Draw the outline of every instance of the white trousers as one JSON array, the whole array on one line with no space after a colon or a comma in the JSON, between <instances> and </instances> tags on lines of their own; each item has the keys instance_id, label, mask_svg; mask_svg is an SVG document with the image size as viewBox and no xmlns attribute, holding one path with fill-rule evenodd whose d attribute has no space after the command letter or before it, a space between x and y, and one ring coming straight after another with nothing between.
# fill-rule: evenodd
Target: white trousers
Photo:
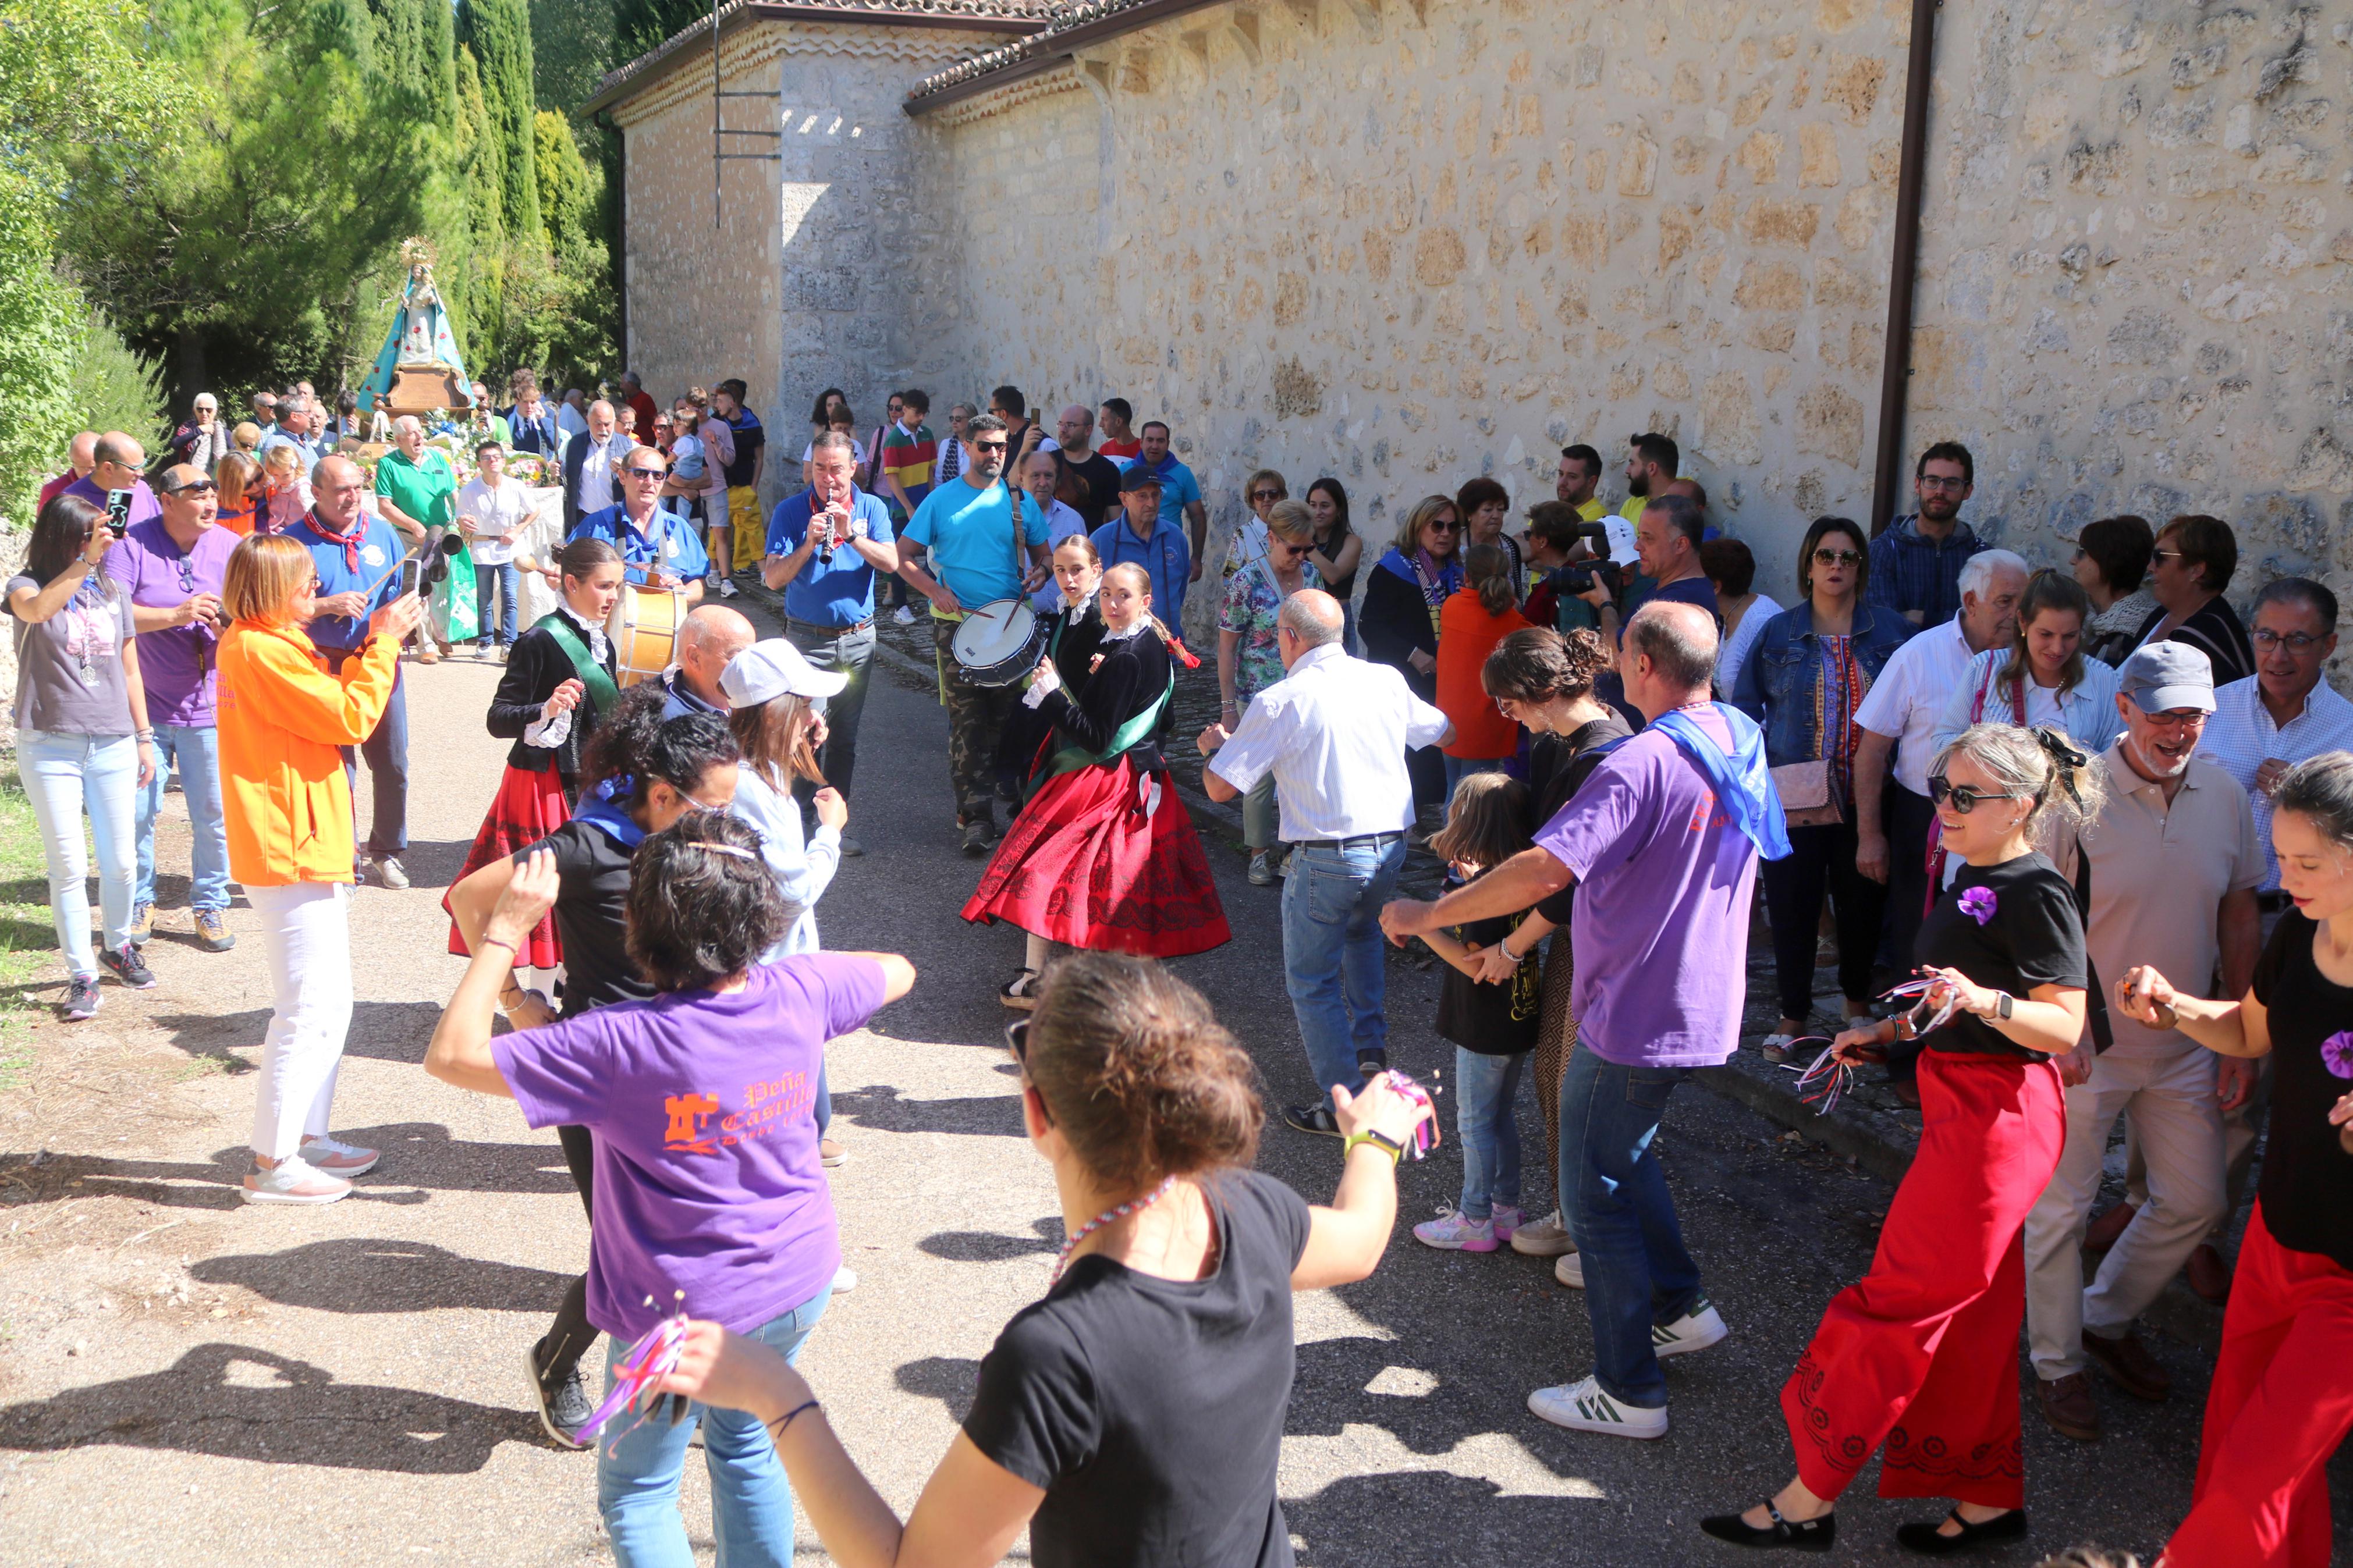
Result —
<instances>
[{"instance_id":1,"label":"white trousers","mask_svg":"<svg viewBox=\"0 0 2353 1568\"><path fill-rule=\"evenodd\" d=\"M2200 1047L2176 1056L2120 1058L2113 1053L2096 1058L2089 1081L2065 1090L2068 1122L2064 1150L2053 1178L2026 1221L2027 1316L2031 1356L2038 1377L2049 1382L2084 1370L2083 1332L2120 1339L2170 1280L2224 1211L2224 1133L2215 1089L2215 1057ZM2089 1211L2098 1194L2109 1130L2127 1111L2147 1164L2149 1198L2103 1260L2089 1289L2084 1285L2080 1251Z\"/></svg>"},{"instance_id":2,"label":"white trousers","mask_svg":"<svg viewBox=\"0 0 2353 1568\"><path fill-rule=\"evenodd\" d=\"M326 1135L334 1089L353 1005L348 915L351 885L346 883L304 883L277 887L248 887L246 896L260 921L274 988L273 1011L261 1058L251 1146L256 1153L279 1162L297 1152L302 1137Z\"/></svg>"}]
</instances>

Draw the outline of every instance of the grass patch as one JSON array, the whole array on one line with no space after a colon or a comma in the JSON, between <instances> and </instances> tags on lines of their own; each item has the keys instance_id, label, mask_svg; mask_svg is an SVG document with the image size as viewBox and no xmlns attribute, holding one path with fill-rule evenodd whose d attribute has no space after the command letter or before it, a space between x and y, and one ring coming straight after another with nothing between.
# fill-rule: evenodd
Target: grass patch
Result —
<instances>
[{"instance_id":1,"label":"grass patch","mask_svg":"<svg viewBox=\"0 0 2353 1568\"><path fill-rule=\"evenodd\" d=\"M26 991L55 955L54 923L47 898L47 874L42 837L23 785L13 769L0 776L0 1092L23 1083L31 1061L31 1028L39 1012Z\"/></svg>"}]
</instances>

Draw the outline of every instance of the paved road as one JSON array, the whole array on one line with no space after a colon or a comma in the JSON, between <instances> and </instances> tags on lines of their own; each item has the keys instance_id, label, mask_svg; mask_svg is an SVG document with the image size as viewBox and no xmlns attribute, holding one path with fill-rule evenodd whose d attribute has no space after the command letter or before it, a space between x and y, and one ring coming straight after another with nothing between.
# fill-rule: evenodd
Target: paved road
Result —
<instances>
[{"instance_id":1,"label":"paved road","mask_svg":"<svg viewBox=\"0 0 2353 1568\"><path fill-rule=\"evenodd\" d=\"M417 719L414 890L358 896L359 1007L339 1097L342 1127L389 1152L359 1197L323 1211L252 1210L234 1201L268 989L258 940L216 958L185 944L185 915L166 915L153 961L164 984L142 998L112 990L95 1026L38 1030L33 1079L0 1109L0 1563L383 1564L427 1560L570 1566L605 1562L587 1459L540 1442L521 1388L522 1355L586 1252L586 1229L552 1138L526 1131L510 1105L435 1084L416 1065L460 963L444 952L438 901L473 833L502 752L478 722L496 672L463 662L407 674ZM1789 1468L1775 1394L1828 1297L1862 1271L1888 1189L1742 1109L1687 1087L1671 1112L1664 1152L1692 1242L1735 1337L1672 1371L1673 1433L1653 1445L1567 1435L1525 1413L1529 1388L1585 1373L1590 1343L1580 1302L1533 1259L1430 1253L1404 1234L1374 1279L1298 1300L1299 1362L1281 1485L1305 1564L1692 1563L1730 1556L1695 1534L1696 1516L1764 1496ZM975 1365L1005 1320L1041 1290L1060 1229L1047 1171L1024 1142L993 989L1019 955L1018 932L968 929L955 914L977 869L955 852L940 710L909 683L877 678L852 824L871 852L846 865L820 912L829 945L903 950L923 970L916 992L830 1056L838 1118L852 1159L836 1176L846 1251L865 1283L832 1305L805 1363L852 1450L901 1507L911 1504L969 1399ZM2106 1394L2112 1436L2083 1448L2029 1426L2030 1493L2040 1550L2086 1538L2151 1551L2188 1498L2205 1370L2189 1352L2164 1345L2182 1394L2154 1411ZM1275 892L1247 886L1238 854L1213 849L1237 942L1178 965L1255 1053L1275 1101L1309 1091L1282 984ZM1451 1063L1431 1035L1436 974L1400 954L1390 970L1397 1060L1419 1074ZM1879 1501L1860 1488L1846 1504L1843 1562L1896 1562L1889 1532L1920 1506ZM1314 1199L1329 1194L1335 1148L1270 1127L1260 1163ZM1405 1224L1451 1195L1461 1173L1451 1135L1436 1161L1404 1173ZM686 1510L707 1548L707 1494L690 1466Z\"/></svg>"}]
</instances>

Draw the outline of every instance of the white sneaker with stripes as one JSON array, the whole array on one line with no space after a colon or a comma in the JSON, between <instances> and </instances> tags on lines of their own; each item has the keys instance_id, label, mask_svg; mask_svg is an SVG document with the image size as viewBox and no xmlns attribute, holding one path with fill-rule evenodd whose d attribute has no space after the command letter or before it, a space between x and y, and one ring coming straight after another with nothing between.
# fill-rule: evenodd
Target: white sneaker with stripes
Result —
<instances>
[{"instance_id":1,"label":"white sneaker with stripes","mask_svg":"<svg viewBox=\"0 0 2353 1568\"><path fill-rule=\"evenodd\" d=\"M1703 1295L1687 1314L1666 1325L1653 1325L1653 1353L1659 1360L1704 1350L1718 1343L1728 1336L1728 1328L1713 1304Z\"/></svg>"},{"instance_id":2,"label":"white sneaker with stripes","mask_svg":"<svg viewBox=\"0 0 2353 1568\"><path fill-rule=\"evenodd\" d=\"M1594 1376L1572 1384L1537 1389L1527 1397L1529 1411L1550 1423L1569 1429L1630 1438L1653 1439L1665 1436L1670 1424L1666 1407L1648 1409L1623 1405L1602 1391Z\"/></svg>"}]
</instances>

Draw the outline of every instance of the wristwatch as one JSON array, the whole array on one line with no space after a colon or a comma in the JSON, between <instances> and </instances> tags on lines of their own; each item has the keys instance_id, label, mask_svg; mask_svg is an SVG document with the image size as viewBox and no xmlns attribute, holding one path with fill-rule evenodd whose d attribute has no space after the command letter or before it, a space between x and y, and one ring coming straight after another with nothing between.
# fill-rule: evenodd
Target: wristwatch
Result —
<instances>
[{"instance_id":1,"label":"wristwatch","mask_svg":"<svg viewBox=\"0 0 2353 1568\"><path fill-rule=\"evenodd\" d=\"M1997 991L1996 995L1996 1016L1999 1020L2007 1021L2012 1019L2014 1007L2014 998L2005 991Z\"/></svg>"}]
</instances>

